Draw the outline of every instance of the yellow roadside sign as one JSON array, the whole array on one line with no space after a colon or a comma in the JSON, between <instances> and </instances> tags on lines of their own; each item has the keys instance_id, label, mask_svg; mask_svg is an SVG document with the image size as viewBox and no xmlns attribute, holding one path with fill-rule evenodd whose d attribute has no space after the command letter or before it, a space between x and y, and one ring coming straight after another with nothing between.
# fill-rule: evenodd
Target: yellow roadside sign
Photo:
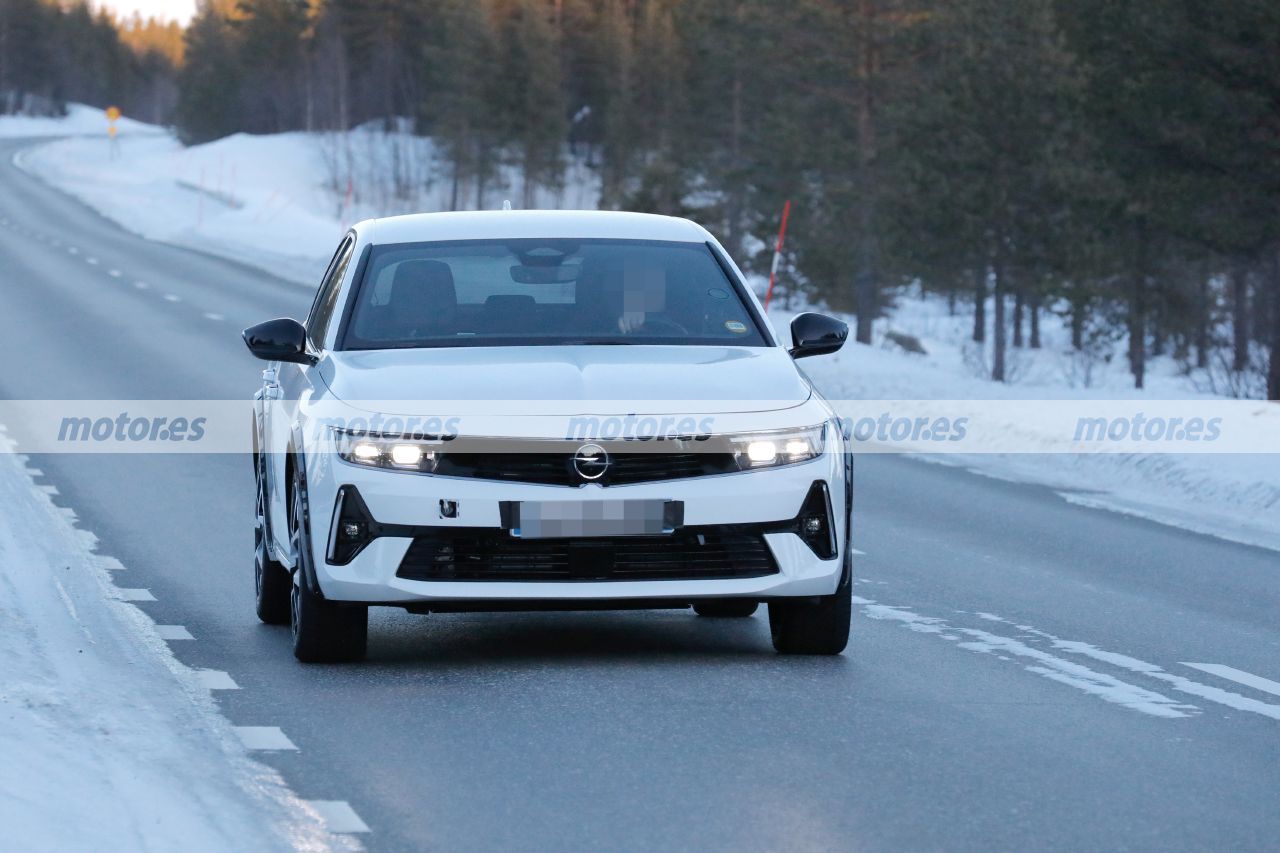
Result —
<instances>
[{"instance_id":1,"label":"yellow roadside sign","mask_svg":"<svg viewBox=\"0 0 1280 853\"><path fill-rule=\"evenodd\" d=\"M113 123L121 117L121 112L119 108L115 106L109 106L105 111L108 121Z\"/></svg>"}]
</instances>

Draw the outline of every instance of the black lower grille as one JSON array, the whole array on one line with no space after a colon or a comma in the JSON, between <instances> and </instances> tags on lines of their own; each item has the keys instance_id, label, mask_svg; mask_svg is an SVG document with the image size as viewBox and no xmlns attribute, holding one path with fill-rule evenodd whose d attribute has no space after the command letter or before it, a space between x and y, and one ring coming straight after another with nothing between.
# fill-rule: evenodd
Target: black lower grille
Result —
<instances>
[{"instance_id":1,"label":"black lower grille","mask_svg":"<svg viewBox=\"0 0 1280 853\"><path fill-rule=\"evenodd\" d=\"M686 528L672 535L655 537L623 537L577 540L569 539L520 539L503 532L442 536L419 536L414 539L396 574L405 579L439 581L528 581L722 579L759 577L775 574L779 569L761 534Z\"/></svg>"}]
</instances>

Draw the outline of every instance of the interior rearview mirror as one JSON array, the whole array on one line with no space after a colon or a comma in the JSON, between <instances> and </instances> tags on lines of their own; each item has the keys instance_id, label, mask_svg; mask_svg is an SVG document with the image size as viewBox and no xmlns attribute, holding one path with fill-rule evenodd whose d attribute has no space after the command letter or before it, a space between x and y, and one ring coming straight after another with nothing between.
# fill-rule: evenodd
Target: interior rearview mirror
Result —
<instances>
[{"instance_id":1,"label":"interior rearview mirror","mask_svg":"<svg viewBox=\"0 0 1280 853\"><path fill-rule=\"evenodd\" d=\"M789 351L793 358L797 358L834 353L842 347L848 337L848 327L846 323L831 317L816 313L808 312L797 315L790 324L793 346Z\"/></svg>"},{"instance_id":2,"label":"interior rearview mirror","mask_svg":"<svg viewBox=\"0 0 1280 853\"><path fill-rule=\"evenodd\" d=\"M250 351L257 357L265 360L309 364L315 363L316 359L307 350L307 333L304 326L297 321L289 318L277 318L248 328L243 331L243 338Z\"/></svg>"}]
</instances>

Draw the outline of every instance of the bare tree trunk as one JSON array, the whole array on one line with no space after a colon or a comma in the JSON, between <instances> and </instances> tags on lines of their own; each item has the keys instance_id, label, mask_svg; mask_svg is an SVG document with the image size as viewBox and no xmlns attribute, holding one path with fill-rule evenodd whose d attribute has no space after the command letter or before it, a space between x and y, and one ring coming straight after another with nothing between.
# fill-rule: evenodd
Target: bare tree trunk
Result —
<instances>
[{"instance_id":1,"label":"bare tree trunk","mask_svg":"<svg viewBox=\"0 0 1280 853\"><path fill-rule=\"evenodd\" d=\"M1195 333L1196 362L1198 368L1204 368L1208 366L1210 296L1209 281L1208 276L1201 272L1199 280L1196 328Z\"/></svg>"},{"instance_id":2,"label":"bare tree trunk","mask_svg":"<svg viewBox=\"0 0 1280 853\"><path fill-rule=\"evenodd\" d=\"M1080 352L1083 348L1083 341L1087 309L1087 301L1079 296L1072 298L1071 325L1071 340L1073 350Z\"/></svg>"},{"instance_id":3,"label":"bare tree trunk","mask_svg":"<svg viewBox=\"0 0 1280 853\"><path fill-rule=\"evenodd\" d=\"M1131 370L1137 390L1144 388L1146 360L1146 333L1147 329L1145 297L1146 284L1145 263L1140 261L1134 273L1131 287L1129 317L1129 357Z\"/></svg>"},{"instance_id":4,"label":"bare tree trunk","mask_svg":"<svg viewBox=\"0 0 1280 853\"><path fill-rule=\"evenodd\" d=\"M1004 382L1006 377L1005 276L1003 253L1003 247L997 247L993 263L994 295L993 354L992 380Z\"/></svg>"},{"instance_id":5,"label":"bare tree trunk","mask_svg":"<svg viewBox=\"0 0 1280 853\"><path fill-rule=\"evenodd\" d=\"M983 265L974 270L974 320L972 336L973 342L984 343L986 336L986 314L987 280L988 272L986 266Z\"/></svg>"},{"instance_id":6,"label":"bare tree trunk","mask_svg":"<svg viewBox=\"0 0 1280 853\"><path fill-rule=\"evenodd\" d=\"M859 221L857 278L855 282L856 339L859 343L870 344L872 339L872 327L878 308L878 255L873 229L875 221L874 206L876 202L875 163L877 152L877 120L874 87L878 73L879 60L874 29L877 10L874 0L859 0L857 9L858 21L857 36L859 52L857 104L857 136L859 179L858 217Z\"/></svg>"},{"instance_id":7,"label":"bare tree trunk","mask_svg":"<svg viewBox=\"0 0 1280 853\"><path fill-rule=\"evenodd\" d=\"M1232 306L1233 346L1232 370L1243 371L1248 365L1250 329L1249 322L1248 274L1242 263L1233 268L1231 275Z\"/></svg>"},{"instance_id":8,"label":"bare tree trunk","mask_svg":"<svg viewBox=\"0 0 1280 853\"><path fill-rule=\"evenodd\" d=\"M1024 344L1023 327L1024 323L1025 305L1024 289L1021 285L1014 287L1013 347L1018 348L1022 348Z\"/></svg>"},{"instance_id":9,"label":"bare tree trunk","mask_svg":"<svg viewBox=\"0 0 1280 853\"><path fill-rule=\"evenodd\" d=\"M1280 401L1280 250L1273 253L1271 267L1271 332L1269 368L1267 390L1267 398L1272 401Z\"/></svg>"},{"instance_id":10,"label":"bare tree trunk","mask_svg":"<svg viewBox=\"0 0 1280 853\"><path fill-rule=\"evenodd\" d=\"M1041 300L1039 294L1033 294L1030 303L1030 349L1041 349L1040 318L1040 304Z\"/></svg>"}]
</instances>

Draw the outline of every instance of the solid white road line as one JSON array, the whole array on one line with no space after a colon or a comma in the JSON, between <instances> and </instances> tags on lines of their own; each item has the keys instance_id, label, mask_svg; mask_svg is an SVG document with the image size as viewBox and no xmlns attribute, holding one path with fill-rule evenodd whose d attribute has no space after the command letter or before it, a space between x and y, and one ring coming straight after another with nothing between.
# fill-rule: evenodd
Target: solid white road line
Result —
<instances>
[{"instance_id":1,"label":"solid white road line","mask_svg":"<svg viewBox=\"0 0 1280 853\"><path fill-rule=\"evenodd\" d=\"M148 589L138 588L120 588L119 591L121 600L134 602L141 601L156 601L157 599L152 595Z\"/></svg>"},{"instance_id":2,"label":"solid white road line","mask_svg":"<svg viewBox=\"0 0 1280 853\"><path fill-rule=\"evenodd\" d=\"M195 670L195 675L199 684L209 690L231 689L240 689L227 672L208 669Z\"/></svg>"},{"instance_id":3,"label":"solid white road line","mask_svg":"<svg viewBox=\"0 0 1280 853\"><path fill-rule=\"evenodd\" d=\"M156 625L155 628L161 639L170 641L183 640L194 640L194 638L184 626L176 625Z\"/></svg>"},{"instance_id":4,"label":"solid white road line","mask_svg":"<svg viewBox=\"0 0 1280 853\"><path fill-rule=\"evenodd\" d=\"M296 746L278 727L260 726L238 726L233 728L247 750L298 750Z\"/></svg>"},{"instance_id":5,"label":"solid white road line","mask_svg":"<svg viewBox=\"0 0 1280 853\"><path fill-rule=\"evenodd\" d=\"M1180 662L1184 665L1274 695L1280 696L1280 682L1275 681L1224 665L1204 663L1186 662Z\"/></svg>"},{"instance_id":6,"label":"solid white road line","mask_svg":"<svg viewBox=\"0 0 1280 853\"><path fill-rule=\"evenodd\" d=\"M312 800L304 802L316 811L324 822L327 830L333 833L367 833L372 830L363 822L346 801L326 801Z\"/></svg>"}]
</instances>

